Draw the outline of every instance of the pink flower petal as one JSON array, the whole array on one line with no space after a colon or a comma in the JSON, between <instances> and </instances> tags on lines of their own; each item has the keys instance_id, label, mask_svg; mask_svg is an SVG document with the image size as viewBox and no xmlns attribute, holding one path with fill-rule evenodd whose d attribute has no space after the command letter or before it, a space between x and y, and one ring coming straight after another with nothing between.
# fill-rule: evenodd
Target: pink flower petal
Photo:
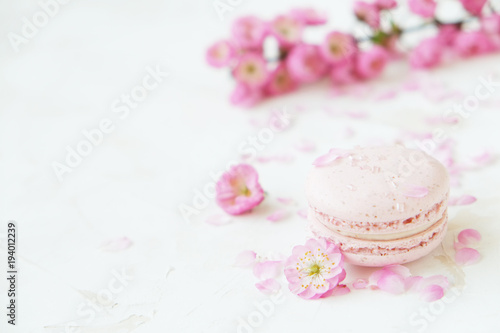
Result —
<instances>
[{"instance_id":1,"label":"pink flower petal","mask_svg":"<svg viewBox=\"0 0 500 333\"><path fill-rule=\"evenodd\" d=\"M407 267L397 264L392 264L394 265L389 265L384 267L383 269L386 270L390 271L404 278L410 277L411 275L410 271Z\"/></svg>"},{"instance_id":2,"label":"pink flower petal","mask_svg":"<svg viewBox=\"0 0 500 333\"><path fill-rule=\"evenodd\" d=\"M428 302L432 302L441 299L444 295L444 291L442 287L438 285L429 285L421 291L421 298L426 301Z\"/></svg>"},{"instance_id":3,"label":"pink flower petal","mask_svg":"<svg viewBox=\"0 0 500 333\"><path fill-rule=\"evenodd\" d=\"M207 223L216 226L226 225L232 221L231 217L225 214L215 214L210 216L204 221Z\"/></svg>"},{"instance_id":4,"label":"pink flower petal","mask_svg":"<svg viewBox=\"0 0 500 333\"><path fill-rule=\"evenodd\" d=\"M356 289L365 289L367 287L368 283L369 282L365 279L359 278L354 282L352 284L353 288Z\"/></svg>"},{"instance_id":5,"label":"pink flower petal","mask_svg":"<svg viewBox=\"0 0 500 333\"><path fill-rule=\"evenodd\" d=\"M480 241L481 240L481 236L479 232L477 230L473 229L466 229L461 231L458 235L458 241L462 244L467 247L469 247L469 245L474 244Z\"/></svg>"},{"instance_id":6,"label":"pink flower petal","mask_svg":"<svg viewBox=\"0 0 500 333\"><path fill-rule=\"evenodd\" d=\"M422 287L425 288L431 285L436 285L440 286L443 290L446 290L449 286L449 282L447 277L443 275L434 275L427 277L422 280Z\"/></svg>"},{"instance_id":7,"label":"pink flower petal","mask_svg":"<svg viewBox=\"0 0 500 333\"><path fill-rule=\"evenodd\" d=\"M380 289L393 294L402 294L405 290L405 282L403 277L390 271L385 271L380 277L377 283L377 285Z\"/></svg>"},{"instance_id":8,"label":"pink flower petal","mask_svg":"<svg viewBox=\"0 0 500 333\"><path fill-rule=\"evenodd\" d=\"M316 148L316 146L314 142L304 139L294 145L295 149L302 152L311 152L315 150Z\"/></svg>"},{"instance_id":9,"label":"pink flower petal","mask_svg":"<svg viewBox=\"0 0 500 333\"><path fill-rule=\"evenodd\" d=\"M275 280L275 279L271 278L259 282L255 284L258 290L265 294L271 294L277 292L281 287L279 283Z\"/></svg>"},{"instance_id":10,"label":"pink flower petal","mask_svg":"<svg viewBox=\"0 0 500 333\"><path fill-rule=\"evenodd\" d=\"M405 279L405 289L411 291L418 291L421 289L423 282L424 278L421 276L411 276Z\"/></svg>"},{"instance_id":11,"label":"pink flower petal","mask_svg":"<svg viewBox=\"0 0 500 333\"><path fill-rule=\"evenodd\" d=\"M288 214L286 210L277 210L266 218L268 220L272 222L276 222L281 220L287 216Z\"/></svg>"},{"instance_id":12,"label":"pink flower petal","mask_svg":"<svg viewBox=\"0 0 500 333\"><path fill-rule=\"evenodd\" d=\"M335 149L331 149L328 153L317 158L313 163L314 166L319 167L325 166L340 158L347 156L348 153L344 152L343 150L337 149L333 148Z\"/></svg>"},{"instance_id":13,"label":"pink flower petal","mask_svg":"<svg viewBox=\"0 0 500 333\"><path fill-rule=\"evenodd\" d=\"M404 191L403 195L414 198L422 198L426 196L429 192L428 188L410 184L409 184L404 188L403 192Z\"/></svg>"},{"instance_id":14,"label":"pink flower petal","mask_svg":"<svg viewBox=\"0 0 500 333\"><path fill-rule=\"evenodd\" d=\"M254 275L260 280L264 280L274 278L280 275L282 267L282 262L280 261L263 261L265 262L260 262L255 264L253 270Z\"/></svg>"},{"instance_id":15,"label":"pink flower petal","mask_svg":"<svg viewBox=\"0 0 500 333\"><path fill-rule=\"evenodd\" d=\"M297 214L301 217L305 219L307 219L308 211L307 209L299 209L297 212Z\"/></svg>"},{"instance_id":16,"label":"pink flower petal","mask_svg":"<svg viewBox=\"0 0 500 333\"><path fill-rule=\"evenodd\" d=\"M295 203L295 202L293 198L279 197L276 199L281 203L286 205L290 205L294 203Z\"/></svg>"},{"instance_id":17,"label":"pink flower petal","mask_svg":"<svg viewBox=\"0 0 500 333\"><path fill-rule=\"evenodd\" d=\"M246 267L251 265L255 262L256 258L256 254L254 251L246 250L244 251L243 251L237 255L233 264L234 266L241 267Z\"/></svg>"},{"instance_id":18,"label":"pink flower petal","mask_svg":"<svg viewBox=\"0 0 500 333\"><path fill-rule=\"evenodd\" d=\"M468 205L473 203L478 200L473 196L469 195L462 195L464 196L456 197L450 197L448 203L449 206L457 206Z\"/></svg>"},{"instance_id":19,"label":"pink flower petal","mask_svg":"<svg viewBox=\"0 0 500 333\"><path fill-rule=\"evenodd\" d=\"M383 93L382 93L376 97L376 99L377 101L386 100L392 99L396 97L398 93L396 90L390 90Z\"/></svg>"},{"instance_id":20,"label":"pink flower petal","mask_svg":"<svg viewBox=\"0 0 500 333\"><path fill-rule=\"evenodd\" d=\"M350 289L345 285L338 284L335 288L331 289L331 293L327 296L338 296L344 295L350 293ZM326 296L322 294L321 298L325 298Z\"/></svg>"},{"instance_id":21,"label":"pink flower petal","mask_svg":"<svg viewBox=\"0 0 500 333\"><path fill-rule=\"evenodd\" d=\"M115 252L124 250L129 248L134 243L127 237L122 237L118 238L112 239L102 245L101 248L104 251Z\"/></svg>"},{"instance_id":22,"label":"pink flower petal","mask_svg":"<svg viewBox=\"0 0 500 333\"><path fill-rule=\"evenodd\" d=\"M475 263L479 261L480 257L481 257L478 251L474 249L466 247L461 249L456 252L455 256L455 260L457 264L462 265L470 265Z\"/></svg>"}]
</instances>

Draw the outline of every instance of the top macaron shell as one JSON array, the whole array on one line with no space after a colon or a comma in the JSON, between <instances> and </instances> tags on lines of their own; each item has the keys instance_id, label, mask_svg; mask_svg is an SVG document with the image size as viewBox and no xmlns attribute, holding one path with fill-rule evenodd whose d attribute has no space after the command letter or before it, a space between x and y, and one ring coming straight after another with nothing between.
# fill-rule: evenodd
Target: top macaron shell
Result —
<instances>
[{"instance_id":1,"label":"top macaron shell","mask_svg":"<svg viewBox=\"0 0 500 333\"><path fill-rule=\"evenodd\" d=\"M402 220L415 216L430 209L436 204L447 199L449 187L449 178L447 170L439 161L419 150L408 149L402 146L378 147L356 148L343 155L327 165L313 167L308 177L306 188L306 194L311 208L330 216L347 221L375 223ZM410 192L415 186L429 190L427 194L421 197L412 196Z\"/></svg>"}]
</instances>

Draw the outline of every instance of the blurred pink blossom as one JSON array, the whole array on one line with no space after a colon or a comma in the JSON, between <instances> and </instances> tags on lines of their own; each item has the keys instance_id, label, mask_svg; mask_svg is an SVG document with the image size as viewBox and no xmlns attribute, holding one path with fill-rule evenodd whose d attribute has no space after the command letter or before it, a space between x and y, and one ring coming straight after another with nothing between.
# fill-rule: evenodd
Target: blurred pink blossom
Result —
<instances>
[{"instance_id":1,"label":"blurred pink blossom","mask_svg":"<svg viewBox=\"0 0 500 333\"><path fill-rule=\"evenodd\" d=\"M244 49L261 49L263 41L267 33L267 28L265 22L258 18L254 16L245 16L235 20L232 26L232 36L235 43L240 47Z\"/></svg>"},{"instance_id":2,"label":"blurred pink blossom","mask_svg":"<svg viewBox=\"0 0 500 333\"><path fill-rule=\"evenodd\" d=\"M236 80L240 83L245 84L251 88L261 87L265 84L269 76L267 68L267 64L264 58L260 55L256 53L247 53L239 59L239 61L234 70L233 74Z\"/></svg>"},{"instance_id":3,"label":"blurred pink blossom","mask_svg":"<svg viewBox=\"0 0 500 333\"><path fill-rule=\"evenodd\" d=\"M421 41L419 45L414 49L410 55L410 63L411 67L416 68L429 68L437 66L441 61L442 51L442 47L441 40L437 37L433 37Z\"/></svg>"},{"instance_id":4,"label":"blurred pink blossom","mask_svg":"<svg viewBox=\"0 0 500 333\"><path fill-rule=\"evenodd\" d=\"M354 4L354 11L357 18L361 21L367 23L370 27L374 28L378 28L380 25L380 15L379 8L375 4L369 3L362 1L356 1Z\"/></svg>"},{"instance_id":5,"label":"blurred pink blossom","mask_svg":"<svg viewBox=\"0 0 500 333\"><path fill-rule=\"evenodd\" d=\"M326 24L327 20L327 16L323 14L312 8L295 8L290 11L290 15L299 22L304 25L312 25L310 26Z\"/></svg>"},{"instance_id":6,"label":"blurred pink blossom","mask_svg":"<svg viewBox=\"0 0 500 333\"><path fill-rule=\"evenodd\" d=\"M298 85L295 79L291 75L284 63L280 63L270 74L264 90L267 95L272 96L283 94L294 90Z\"/></svg>"},{"instance_id":7,"label":"blurred pink blossom","mask_svg":"<svg viewBox=\"0 0 500 333\"><path fill-rule=\"evenodd\" d=\"M280 15L270 22L270 30L272 35L276 37L280 45L280 46L288 48L300 42L302 35L303 25L297 19L292 16L288 15Z\"/></svg>"},{"instance_id":8,"label":"blurred pink blossom","mask_svg":"<svg viewBox=\"0 0 500 333\"><path fill-rule=\"evenodd\" d=\"M245 107L249 107L253 106L263 99L263 95L260 89L251 88L246 85L238 82L232 93L230 97L230 101L232 104L241 106Z\"/></svg>"},{"instance_id":9,"label":"blurred pink blossom","mask_svg":"<svg viewBox=\"0 0 500 333\"><path fill-rule=\"evenodd\" d=\"M387 51L383 48L379 46L374 46L368 51L362 52L357 55L356 62L356 73L362 78L368 79L373 78L381 74L381 73L385 67L388 60L388 56Z\"/></svg>"},{"instance_id":10,"label":"blurred pink blossom","mask_svg":"<svg viewBox=\"0 0 500 333\"><path fill-rule=\"evenodd\" d=\"M234 48L229 41L223 40L217 42L210 46L206 53L206 59L209 65L218 68L228 66L235 56L235 52Z\"/></svg>"},{"instance_id":11,"label":"blurred pink blossom","mask_svg":"<svg viewBox=\"0 0 500 333\"><path fill-rule=\"evenodd\" d=\"M397 2L394 0L375 0L374 5L380 10L385 10L392 9L396 7L397 7Z\"/></svg>"},{"instance_id":12,"label":"blurred pink blossom","mask_svg":"<svg viewBox=\"0 0 500 333\"><path fill-rule=\"evenodd\" d=\"M328 34L325 39L320 48L321 52L323 56L326 61L333 64L337 64L342 62L346 62L348 59L352 58L357 51L357 47L356 42L353 36L351 35L335 31Z\"/></svg>"},{"instance_id":13,"label":"blurred pink blossom","mask_svg":"<svg viewBox=\"0 0 500 333\"><path fill-rule=\"evenodd\" d=\"M487 2L487 0L460 0L460 1L465 9L473 15L477 16L480 15L484 6Z\"/></svg>"},{"instance_id":14,"label":"blurred pink blossom","mask_svg":"<svg viewBox=\"0 0 500 333\"><path fill-rule=\"evenodd\" d=\"M293 48L286 60L286 65L289 72L293 78L299 82L304 82L304 83L316 81L326 73L327 66L320 54L319 47L315 45L301 44Z\"/></svg>"},{"instance_id":15,"label":"blurred pink blossom","mask_svg":"<svg viewBox=\"0 0 500 333\"><path fill-rule=\"evenodd\" d=\"M458 33L454 40L453 45L453 49L460 55L464 57L468 57L482 54L486 53L492 50L493 46L491 41L485 33L478 31L474 31L470 32L462 32Z\"/></svg>"},{"instance_id":16,"label":"blurred pink blossom","mask_svg":"<svg viewBox=\"0 0 500 333\"><path fill-rule=\"evenodd\" d=\"M419 15L425 18L431 18L434 16L437 4L435 0L409 0L409 4L410 10L414 13Z\"/></svg>"}]
</instances>

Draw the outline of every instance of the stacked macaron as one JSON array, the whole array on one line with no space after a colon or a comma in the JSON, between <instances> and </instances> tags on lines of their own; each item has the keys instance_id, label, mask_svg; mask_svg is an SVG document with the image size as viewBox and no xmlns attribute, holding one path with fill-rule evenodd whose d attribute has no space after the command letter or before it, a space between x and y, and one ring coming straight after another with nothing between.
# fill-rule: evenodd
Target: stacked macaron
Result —
<instances>
[{"instance_id":1,"label":"stacked macaron","mask_svg":"<svg viewBox=\"0 0 500 333\"><path fill-rule=\"evenodd\" d=\"M324 237L339 245L348 262L365 266L378 266L413 261L429 253L439 245L445 236L447 225L447 203L449 188L449 179L447 171L443 165L435 159L420 151L399 146L373 147L331 151L335 156L327 158L328 163L319 163L310 171L305 192L309 203L308 217L312 231L319 237Z\"/></svg>"}]
</instances>

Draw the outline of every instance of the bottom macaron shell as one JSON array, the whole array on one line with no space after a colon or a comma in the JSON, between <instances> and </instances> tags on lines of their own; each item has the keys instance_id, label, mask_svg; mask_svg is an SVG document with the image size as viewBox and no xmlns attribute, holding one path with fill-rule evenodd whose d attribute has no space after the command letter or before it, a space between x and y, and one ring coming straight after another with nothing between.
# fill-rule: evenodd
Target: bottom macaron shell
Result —
<instances>
[{"instance_id":1,"label":"bottom macaron shell","mask_svg":"<svg viewBox=\"0 0 500 333\"><path fill-rule=\"evenodd\" d=\"M336 244L338 244L347 262L357 265L364 266L378 267L393 264L402 264L416 260L430 253L441 243L445 236L447 228L447 215L446 211L442 218L430 227L422 232L409 237L387 241L362 240L335 234L325 226L319 223L311 224L311 229L314 234L319 237L324 237Z\"/></svg>"}]
</instances>

